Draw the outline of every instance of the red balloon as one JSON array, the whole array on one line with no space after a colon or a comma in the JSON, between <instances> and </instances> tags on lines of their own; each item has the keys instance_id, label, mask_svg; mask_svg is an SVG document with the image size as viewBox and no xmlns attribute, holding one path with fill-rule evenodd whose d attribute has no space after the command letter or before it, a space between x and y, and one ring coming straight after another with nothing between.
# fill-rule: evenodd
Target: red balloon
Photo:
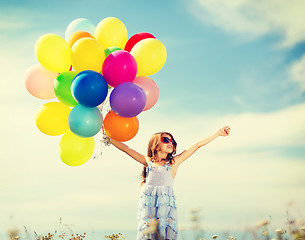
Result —
<instances>
[{"instance_id":1,"label":"red balloon","mask_svg":"<svg viewBox=\"0 0 305 240\"><path fill-rule=\"evenodd\" d=\"M140 41L147 38L155 38L152 34L144 32L140 32L142 33L138 33L132 36L127 42L124 49L125 50L129 52L130 52L134 45Z\"/></svg>"}]
</instances>

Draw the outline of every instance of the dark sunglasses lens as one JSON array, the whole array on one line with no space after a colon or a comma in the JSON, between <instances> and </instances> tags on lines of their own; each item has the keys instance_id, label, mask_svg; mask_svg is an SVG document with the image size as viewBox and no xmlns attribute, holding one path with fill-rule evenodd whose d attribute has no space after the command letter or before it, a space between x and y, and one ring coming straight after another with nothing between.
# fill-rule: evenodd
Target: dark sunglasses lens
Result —
<instances>
[{"instance_id":1,"label":"dark sunglasses lens","mask_svg":"<svg viewBox=\"0 0 305 240\"><path fill-rule=\"evenodd\" d=\"M162 140L164 143L169 143L170 142L169 138L165 137L163 137Z\"/></svg>"}]
</instances>

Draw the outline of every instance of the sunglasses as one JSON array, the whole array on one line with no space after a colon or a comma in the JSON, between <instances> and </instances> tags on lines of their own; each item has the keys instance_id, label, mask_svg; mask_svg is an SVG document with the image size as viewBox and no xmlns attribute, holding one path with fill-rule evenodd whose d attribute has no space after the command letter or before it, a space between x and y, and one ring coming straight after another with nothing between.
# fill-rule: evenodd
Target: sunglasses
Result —
<instances>
[{"instance_id":1,"label":"sunglasses","mask_svg":"<svg viewBox=\"0 0 305 240\"><path fill-rule=\"evenodd\" d=\"M174 146L174 140L167 137L162 137L161 139L161 143L162 142L166 144L170 143L171 142Z\"/></svg>"}]
</instances>

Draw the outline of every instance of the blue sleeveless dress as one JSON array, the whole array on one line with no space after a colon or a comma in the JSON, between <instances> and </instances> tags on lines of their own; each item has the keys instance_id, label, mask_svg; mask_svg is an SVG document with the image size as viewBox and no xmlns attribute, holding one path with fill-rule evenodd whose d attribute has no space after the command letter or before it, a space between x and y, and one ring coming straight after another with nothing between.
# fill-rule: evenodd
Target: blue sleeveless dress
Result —
<instances>
[{"instance_id":1,"label":"blue sleeveless dress","mask_svg":"<svg viewBox=\"0 0 305 240\"><path fill-rule=\"evenodd\" d=\"M178 232L177 225L177 211L173 186L174 180L170 172L171 168L171 165L157 166L153 166L151 161L146 169L147 173L146 183L142 185L141 195L138 207L139 212L137 217L139 221L138 228L137 240L145 240L150 239L163 240L167 239L172 240L176 240ZM157 225L158 234L155 232L151 232L150 224L153 220L158 221L158 227Z\"/></svg>"}]
</instances>

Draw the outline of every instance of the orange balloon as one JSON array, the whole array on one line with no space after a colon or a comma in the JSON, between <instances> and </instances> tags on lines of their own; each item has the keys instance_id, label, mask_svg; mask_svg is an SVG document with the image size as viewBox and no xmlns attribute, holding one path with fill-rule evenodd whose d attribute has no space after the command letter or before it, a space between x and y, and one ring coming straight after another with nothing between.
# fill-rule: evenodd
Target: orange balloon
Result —
<instances>
[{"instance_id":1,"label":"orange balloon","mask_svg":"<svg viewBox=\"0 0 305 240\"><path fill-rule=\"evenodd\" d=\"M86 37L93 38L94 38L90 33L83 31L79 31L75 32L72 34L71 35L67 41L67 43L68 43L71 48L72 46L78 39Z\"/></svg>"},{"instance_id":2,"label":"orange balloon","mask_svg":"<svg viewBox=\"0 0 305 240\"><path fill-rule=\"evenodd\" d=\"M137 134L139 127L139 122L137 117L125 118L120 116L116 114L112 111L110 111L106 116L103 122L106 133L109 137L115 140L122 142L127 141L131 139Z\"/></svg>"}]
</instances>

